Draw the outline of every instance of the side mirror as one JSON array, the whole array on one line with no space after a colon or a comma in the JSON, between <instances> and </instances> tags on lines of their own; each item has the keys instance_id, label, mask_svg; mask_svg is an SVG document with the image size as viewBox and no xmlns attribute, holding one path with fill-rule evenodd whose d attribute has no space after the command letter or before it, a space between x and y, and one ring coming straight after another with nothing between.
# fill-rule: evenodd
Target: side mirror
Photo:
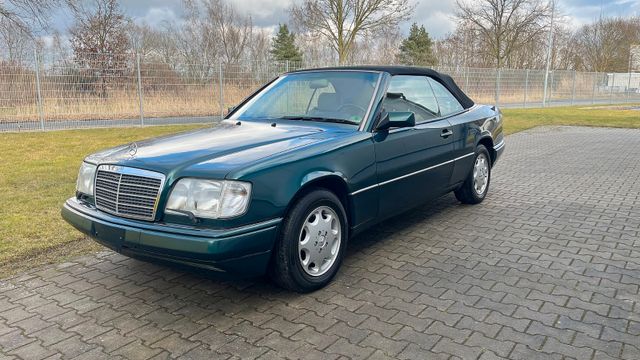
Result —
<instances>
[{"instance_id":1,"label":"side mirror","mask_svg":"<svg viewBox=\"0 0 640 360\"><path fill-rule=\"evenodd\" d=\"M415 114L412 112L384 112L381 119L378 123L376 130L386 130L392 128L396 128L411 127L415 126Z\"/></svg>"}]
</instances>

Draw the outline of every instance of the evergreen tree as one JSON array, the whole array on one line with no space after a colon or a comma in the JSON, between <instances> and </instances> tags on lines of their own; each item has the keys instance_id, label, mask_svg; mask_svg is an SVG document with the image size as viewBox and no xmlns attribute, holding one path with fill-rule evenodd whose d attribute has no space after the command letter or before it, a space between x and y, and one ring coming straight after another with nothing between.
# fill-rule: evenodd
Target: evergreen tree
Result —
<instances>
[{"instance_id":1,"label":"evergreen tree","mask_svg":"<svg viewBox=\"0 0 640 360\"><path fill-rule=\"evenodd\" d=\"M410 33L408 37L402 41L400 48L400 52L398 55L398 61L403 64L409 65L432 66L438 64L432 49L433 42L423 25L419 26L415 23L413 23L410 29Z\"/></svg>"},{"instance_id":2,"label":"evergreen tree","mask_svg":"<svg viewBox=\"0 0 640 360\"><path fill-rule=\"evenodd\" d=\"M302 54L295 44L295 34L290 32L286 24L280 24L278 34L272 40L272 47L270 52L274 60L279 61L287 61L298 62L302 61Z\"/></svg>"}]
</instances>

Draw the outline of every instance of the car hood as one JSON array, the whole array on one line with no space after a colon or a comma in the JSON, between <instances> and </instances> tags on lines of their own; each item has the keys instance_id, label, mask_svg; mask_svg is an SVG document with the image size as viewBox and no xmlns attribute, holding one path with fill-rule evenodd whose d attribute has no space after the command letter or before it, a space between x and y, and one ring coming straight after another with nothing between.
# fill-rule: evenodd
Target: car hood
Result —
<instances>
[{"instance_id":1,"label":"car hood","mask_svg":"<svg viewBox=\"0 0 640 360\"><path fill-rule=\"evenodd\" d=\"M271 122L251 121L244 121L239 125L232 121L224 121L215 127L137 142L99 152L87 157L86 161L97 164L112 164L140 168L160 172L170 176L178 173L182 176L225 176L229 171L258 162L262 159L300 147L341 137L347 134L357 132L353 126L337 124L323 124L295 121L278 122L274 127Z\"/></svg>"}]
</instances>

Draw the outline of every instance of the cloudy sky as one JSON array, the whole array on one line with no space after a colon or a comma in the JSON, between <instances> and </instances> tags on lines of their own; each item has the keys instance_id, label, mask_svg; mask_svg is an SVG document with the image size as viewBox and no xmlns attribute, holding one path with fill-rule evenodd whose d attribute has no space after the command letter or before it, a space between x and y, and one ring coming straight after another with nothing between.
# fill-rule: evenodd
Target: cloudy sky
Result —
<instances>
[{"instance_id":1,"label":"cloudy sky","mask_svg":"<svg viewBox=\"0 0 640 360\"><path fill-rule=\"evenodd\" d=\"M601 13L605 16L619 16L640 15L640 0L555 0L559 11L570 25L576 26L593 21L599 17ZM455 28L455 22L452 18L455 6L455 0L422 0L414 2L418 4L411 21L403 26L403 31L407 32L410 23L415 21L420 24L424 24L427 30L433 37L440 38ZM122 7L137 23L145 22L151 25L158 25L167 20L177 19L182 12L181 0L121 0ZM267 28L274 28L279 23L286 23L288 19L287 9L293 3L302 0L229 0L238 10L251 15L256 26ZM63 33L71 20L64 13L55 14L55 27Z\"/></svg>"}]
</instances>

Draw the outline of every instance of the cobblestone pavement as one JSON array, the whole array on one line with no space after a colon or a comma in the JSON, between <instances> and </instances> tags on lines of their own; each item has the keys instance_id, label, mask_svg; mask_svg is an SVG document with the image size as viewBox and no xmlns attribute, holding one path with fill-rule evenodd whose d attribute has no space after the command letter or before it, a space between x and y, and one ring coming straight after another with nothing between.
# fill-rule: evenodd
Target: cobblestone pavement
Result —
<instances>
[{"instance_id":1,"label":"cobblestone pavement","mask_svg":"<svg viewBox=\"0 0 640 360\"><path fill-rule=\"evenodd\" d=\"M557 127L527 131L508 137L506 154L495 170L489 198L479 206L463 206L450 195L378 226L353 241L340 274L328 288L308 295L290 294L263 282L223 282L129 259L109 251L26 273L0 282L0 358L164 358L391 358L535 359L575 358L579 359L640 358L640 130Z\"/></svg>"}]
</instances>

